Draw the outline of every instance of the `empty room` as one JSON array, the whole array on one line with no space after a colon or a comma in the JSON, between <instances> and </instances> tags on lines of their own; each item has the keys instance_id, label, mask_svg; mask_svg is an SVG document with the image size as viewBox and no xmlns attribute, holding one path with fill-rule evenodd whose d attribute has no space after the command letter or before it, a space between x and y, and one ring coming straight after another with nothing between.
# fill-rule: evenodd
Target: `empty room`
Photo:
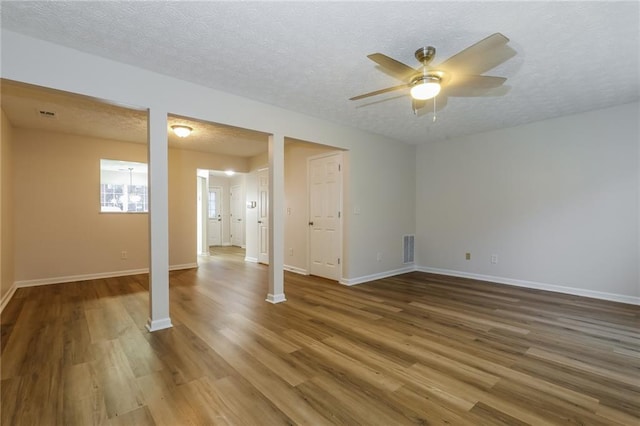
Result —
<instances>
[{"instance_id":1,"label":"empty room","mask_svg":"<svg viewBox=\"0 0 640 426\"><path fill-rule=\"evenodd\" d=\"M640 8L638 1L586 2L132 2L1 1L0 296L0 424L13 425L269 425L553 424L638 425L640 418Z\"/></svg>"}]
</instances>

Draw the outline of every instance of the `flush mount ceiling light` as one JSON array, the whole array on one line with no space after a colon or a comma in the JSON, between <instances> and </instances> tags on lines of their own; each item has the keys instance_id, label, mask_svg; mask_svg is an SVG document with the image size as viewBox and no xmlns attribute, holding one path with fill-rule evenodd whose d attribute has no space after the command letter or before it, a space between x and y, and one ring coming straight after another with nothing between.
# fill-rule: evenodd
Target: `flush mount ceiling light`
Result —
<instances>
[{"instance_id":1,"label":"flush mount ceiling light","mask_svg":"<svg viewBox=\"0 0 640 426\"><path fill-rule=\"evenodd\" d=\"M181 138L185 138L185 137L189 136L193 129L190 127L183 125L172 125L171 128L176 135Z\"/></svg>"},{"instance_id":2,"label":"flush mount ceiling light","mask_svg":"<svg viewBox=\"0 0 640 426\"><path fill-rule=\"evenodd\" d=\"M421 76L415 80L412 87L410 91L411 95L414 99L421 100L425 100L430 99L438 95L441 89L440 80L437 76Z\"/></svg>"},{"instance_id":3,"label":"flush mount ceiling light","mask_svg":"<svg viewBox=\"0 0 640 426\"><path fill-rule=\"evenodd\" d=\"M232 176L236 173L232 170L226 170L225 173L228 176Z\"/></svg>"}]
</instances>

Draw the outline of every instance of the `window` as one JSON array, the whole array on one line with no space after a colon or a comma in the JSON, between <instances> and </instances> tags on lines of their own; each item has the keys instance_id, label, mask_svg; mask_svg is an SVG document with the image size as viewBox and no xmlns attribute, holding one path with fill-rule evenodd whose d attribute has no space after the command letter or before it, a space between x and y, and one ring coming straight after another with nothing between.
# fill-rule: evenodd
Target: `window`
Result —
<instances>
[{"instance_id":1,"label":"window","mask_svg":"<svg viewBox=\"0 0 640 426\"><path fill-rule=\"evenodd\" d=\"M131 213L134 212L148 212L148 192L147 163L100 159L100 198L101 212Z\"/></svg>"},{"instance_id":2,"label":"window","mask_svg":"<svg viewBox=\"0 0 640 426\"><path fill-rule=\"evenodd\" d=\"M216 198L218 191L219 190L214 190L210 189L209 192L209 196L208 215L209 219L213 219L217 218L218 214L216 207L217 207L217 202Z\"/></svg>"}]
</instances>

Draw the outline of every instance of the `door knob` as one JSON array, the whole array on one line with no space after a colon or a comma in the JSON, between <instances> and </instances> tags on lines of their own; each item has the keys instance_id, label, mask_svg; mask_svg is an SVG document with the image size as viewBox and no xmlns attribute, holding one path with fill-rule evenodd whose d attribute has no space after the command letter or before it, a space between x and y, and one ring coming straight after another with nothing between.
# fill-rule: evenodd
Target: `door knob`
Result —
<instances>
[{"instance_id":1,"label":"door knob","mask_svg":"<svg viewBox=\"0 0 640 426\"><path fill-rule=\"evenodd\" d=\"M313 220L312 222L311 220L308 224L311 226L315 225L314 224Z\"/></svg>"},{"instance_id":2,"label":"door knob","mask_svg":"<svg viewBox=\"0 0 640 426\"><path fill-rule=\"evenodd\" d=\"M259 224L261 224L263 222L259 220L258 223Z\"/></svg>"}]
</instances>

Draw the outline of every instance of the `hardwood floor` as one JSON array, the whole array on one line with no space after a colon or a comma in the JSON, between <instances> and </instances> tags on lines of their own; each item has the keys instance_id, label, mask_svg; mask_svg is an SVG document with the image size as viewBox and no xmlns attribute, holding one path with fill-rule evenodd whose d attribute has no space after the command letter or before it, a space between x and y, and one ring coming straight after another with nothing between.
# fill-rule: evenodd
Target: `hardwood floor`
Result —
<instances>
[{"instance_id":1,"label":"hardwood floor","mask_svg":"<svg viewBox=\"0 0 640 426\"><path fill-rule=\"evenodd\" d=\"M171 272L171 329L148 334L144 327L148 314L147 276L135 276L19 289L2 314L1 417L2 425L184 425L188 424L253 425L305 424L309 425L494 424L541 424L638 425L640 420L640 307L415 272L349 288L327 280L285 273L287 302L276 305L266 304L267 283L266 266L243 262L243 256L229 248L204 259L199 269Z\"/></svg>"}]
</instances>

